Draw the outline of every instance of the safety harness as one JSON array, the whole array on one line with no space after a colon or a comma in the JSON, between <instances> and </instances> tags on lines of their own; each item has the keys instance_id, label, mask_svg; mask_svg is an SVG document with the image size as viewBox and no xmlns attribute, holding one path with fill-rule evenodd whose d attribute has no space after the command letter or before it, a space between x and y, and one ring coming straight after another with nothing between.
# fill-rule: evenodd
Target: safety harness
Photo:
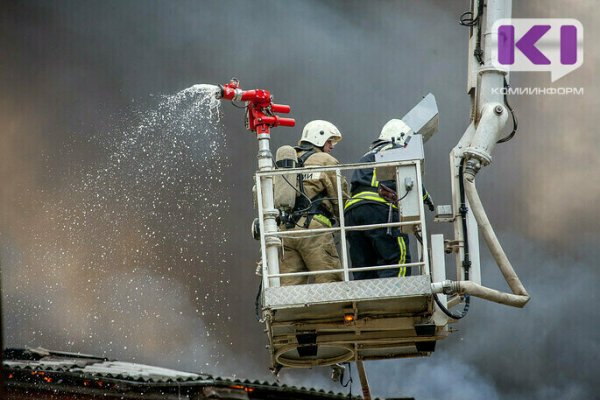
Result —
<instances>
[{"instance_id":1,"label":"safety harness","mask_svg":"<svg viewBox=\"0 0 600 400\"><path fill-rule=\"evenodd\" d=\"M325 190L310 198L306 194L304 188L304 180L302 174L298 174L298 187L301 194L297 196L294 209L285 223L287 229L292 229L302 217L305 217L304 228L308 228L313 218L328 227L332 227L333 214L324 206L323 201L327 196ZM298 167L303 167L307 159L311 156L316 153L316 150L302 146L298 146L294 148L298 151L306 151L298 159Z\"/></svg>"},{"instance_id":2,"label":"safety harness","mask_svg":"<svg viewBox=\"0 0 600 400\"><path fill-rule=\"evenodd\" d=\"M372 176L370 180L370 186L363 185L356 187L353 191L355 192L348 201L344 204L344 210L347 211L360 203L362 204L365 202L387 206L391 205L396 210L398 205L390 203L390 202L378 194L378 189L380 184L377 178L375 169L371 169ZM368 152L363 155L363 159L370 155L374 155L385 148L386 146L391 144L388 142L381 142L383 143L378 143Z\"/></svg>"},{"instance_id":3,"label":"safety harness","mask_svg":"<svg viewBox=\"0 0 600 400\"><path fill-rule=\"evenodd\" d=\"M376 169L370 169L371 177L367 180L371 183L368 186L365 179L364 184L353 188L351 198L344 204L344 210L348 211L358 204L364 204L365 202L388 206L393 209L397 209L397 199L393 199L390 194L396 195L395 190L380 183L377 178ZM361 161L367 157L389 148L393 148L395 145L388 142L375 143L372 149L363 155ZM429 209L433 211L433 203L431 197L423 185L423 202L428 205Z\"/></svg>"}]
</instances>

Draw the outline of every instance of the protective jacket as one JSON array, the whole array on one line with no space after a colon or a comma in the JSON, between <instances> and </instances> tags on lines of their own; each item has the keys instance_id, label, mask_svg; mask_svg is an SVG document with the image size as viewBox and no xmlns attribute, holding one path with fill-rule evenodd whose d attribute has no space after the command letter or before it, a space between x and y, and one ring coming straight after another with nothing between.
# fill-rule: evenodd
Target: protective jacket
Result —
<instances>
[{"instance_id":1,"label":"protective jacket","mask_svg":"<svg viewBox=\"0 0 600 400\"><path fill-rule=\"evenodd\" d=\"M379 182L374 168L366 168L354 171L351 181L351 190L352 196L345 204L345 220L347 226L381 224L399 220L399 214L396 205L390 203L378 194L379 183L383 184L391 189L396 190L395 180ZM393 229L381 228L364 231L350 231L346 234L353 268L410 263L409 238L397 228ZM373 271L353 271L354 280L395 277L410 275L410 271L405 267L400 267ZM388 142L376 142L368 152L360 159L360 163L374 162L376 153L393 148L392 144Z\"/></svg>"},{"instance_id":2,"label":"protective jacket","mask_svg":"<svg viewBox=\"0 0 600 400\"><path fill-rule=\"evenodd\" d=\"M299 216L306 213L310 224L310 216L316 218L330 226L334 223L334 218L339 218L339 208L337 198L337 189L335 172L311 172L307 171L302 176L302 194L297 199L297 204L295 210ZM303 160L303 167L333 166L339 164L338 160L329 154L322 151L320 148L311 146L298 146L296 149L299 160ZM348 199L348 188L346 180L342 177L342 192L344 199Z\"/></svg>"},{"instance_id":3,"label":"protective jacket","mask_svg":"<svg viewBox=\"0 0 600 400\"><path fill-rule=\"evenodd\" d=\"M339 208L337 198L336 172L314 172L306 171L301 178L302 195L297 198L291 224L280 225L280 229L292 229L299 230L307 228L315 229L333 226L335 217L339 217ZM308 232L299 236L291 236L283 238L283 258L279 268L281 273L292 273L310 271L325 271L342 269L332 233L319 233L313 234ZM313 167L337 165L338 161L329 154L316 147L310 146L296 147L298 158L302 160L304 167ZM342 276L339 272L314 275L314 283L324 283L342 280ZM310 281L307 276L286 276L281 278L281 285L293 285L304 284ZM341 178L343 197L348 198L348 190L346 180Z\"/></svg>"},{"instance_id":4,"label":"protective jacket","mask_svg":"<svg viewBox=\"0 0 600 400\"><path fill-rule=\"evenodd\" d=\"M380 183L395 191L396 189L396 180L378 181L375 169L371 168L363 169L355 170L352 176L351 183L351 193L352 197L345 205L345 211L349 210L360 203L367 202L383 205L387 207L389 203L377 193ZM380 152L391 149L395 146L389 142L375 142L371 149L363 155L359 163L375 162L375 155ZM431 197L423 185L423 201L427 203L431 202ZM397 206L393 205L394 209Z\"/></svg>"}]
</instances>

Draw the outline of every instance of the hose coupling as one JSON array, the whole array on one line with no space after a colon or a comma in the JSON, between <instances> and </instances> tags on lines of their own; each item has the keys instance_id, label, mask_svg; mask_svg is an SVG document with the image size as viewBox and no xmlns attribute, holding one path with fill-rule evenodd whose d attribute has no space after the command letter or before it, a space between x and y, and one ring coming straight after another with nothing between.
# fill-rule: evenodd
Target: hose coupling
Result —
<instances>
[{"instance_id":1,"label":"hose coupling","mask_svg":"<svg viewBox=\"0 0 600 400\"><path fill-rule=\"evenodd\" d=\"M473 182L476 174L479 172L482 166L481 161L476 158L471 158L466 162L464 172L464 178L468 180L469 182Z\"/></svg>"},{"instance_id":2,"label":"hose coupling","mask_svg":"<svg viewBox=\"0 0 600 400\"><path fill-rule=\"evenodd\" d=\"M260 159L272 159L272 152L271 154L270 150L265 149L258 151L257 158Z\"/></svg>"},{"instance_id":3,"label":"hose coupling","mask_svg":"<svg viewBox=\"0 0 600 400\"><path fill-rule=\"evenodd\" d=\"M441 293L446 295L450 295L455 293L456 292L458 288L458 284L457 283L450 280L445 280L441 282L435 282L431 284L431 288L433 293Z\"/></svg>"}]
</instances>

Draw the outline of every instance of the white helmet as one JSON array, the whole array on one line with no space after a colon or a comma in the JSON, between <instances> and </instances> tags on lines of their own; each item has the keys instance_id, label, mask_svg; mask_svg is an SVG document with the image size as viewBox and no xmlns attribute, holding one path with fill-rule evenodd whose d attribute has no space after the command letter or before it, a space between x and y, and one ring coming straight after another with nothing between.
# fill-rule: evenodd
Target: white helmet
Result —
<instances>
[{"instance_id":1,"label":"white helmet","mask_svg":"<svg viewBox=\"0 0 600 400\"><path fill-rule=\"evenodd\" d=\"M300 142L308 142L318 147L321 147L330 139L336 143L342 140L342 136L337 127L328 121L320 120L313 120L305 125L301 137Z\"/></svg>"},{"instance_id":2,"label":"white helmet","mask_svg":"<svg viewBox=\"0 0 600 400\"><path fill-rule=\"evenodd\" d=\"M401 120L397 119L390 119L383 127L378 140L391 142L392 141L399 145L403 145L408 137L413 135L412 129L405 123Z\"/></svg>"}]
</instances>

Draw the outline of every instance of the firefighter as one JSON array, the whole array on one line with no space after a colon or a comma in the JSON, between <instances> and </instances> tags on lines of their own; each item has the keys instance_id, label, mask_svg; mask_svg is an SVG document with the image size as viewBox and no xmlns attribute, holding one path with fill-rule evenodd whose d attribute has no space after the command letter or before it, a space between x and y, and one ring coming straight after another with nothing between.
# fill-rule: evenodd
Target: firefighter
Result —
<instances>
[{"instance_id":1,"label":"firefighter","mask_svg":"<svg viewBox=\"0 0 600 400\"><path fill-rule=\"evenodd\" d=\"M311 229L332 227L339 216L337 196L336 176L334 172L321 173L317 172L309 172L302 174L300 180L300 189L296 200L296 204L290 218L283 222L279 229ZM308 231L306 235L294 237L290 236L283 239L283 259L280 266L281 273L340 269L341 265L332 233L312 234ZM300 166L330 166L339 164L338 160L330 154L336 144L341 140L342 136L336 126L329 122L321 120L314 120L305 125L296 150ZM315 274L314 283L321 283L339 281L343 278L341 273ZM294 285L308 283L309 278L305 276L281 277L281 285ZM342 177L343 201L349 197L346 180Z\"/></svg>"},{"instance_id":2,"label":"firefighter","mask_svg":"<svg viewBox=\"0 0 600 400\"><path fill-rule=\"evenodd\" d=\"M351 179L351 199L346 202L344 215L346 226L381 224L400 221L397 207L389 198L390 193L395 194L396 186L395 181L378 182L374 168L355 170ZM348 241L351 260L353 268L382 265L406 264L411 262L408 235L401 232L399 228L382 228L365 231L349 231L346 236ZM401 120L393 119L385 124L377 140L372 143L368 152L360 159L360 163L374 162L377 153L391 149L397 146L403 146L406 140L412 133L412 129ZM405 267L379 270L353 272L353 278L357 280L366 279L410 276L410 271ZM430 210L433 206L429 194L424 190L424 202L429 205Z\"/></svg>"}]
</instances>

